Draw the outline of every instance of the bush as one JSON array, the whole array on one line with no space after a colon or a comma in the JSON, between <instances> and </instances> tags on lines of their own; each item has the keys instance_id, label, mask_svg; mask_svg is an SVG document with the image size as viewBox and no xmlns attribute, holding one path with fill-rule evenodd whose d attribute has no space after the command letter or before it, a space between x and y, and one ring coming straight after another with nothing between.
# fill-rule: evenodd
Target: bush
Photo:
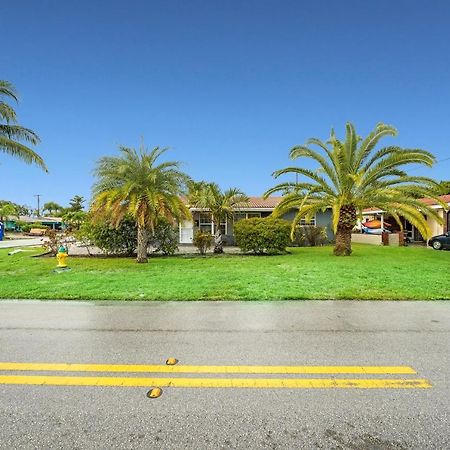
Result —
<instances>
[{"instance_id":1,"label":"bush","mask_svg":"<svg viewBox=\"0 0 450 450\"><path fill-rule=\"evenodd\" d=\"M178 236L172 224L165 219L161 218L158 222L154 232L149 238L148 244L154 248L154 252L160 252L166 255L174 255L178 248Z\"/></svg>"},{"instance_id":2,"label":"bush","mask_svg":"<svg viewBox=\"0 0 450 450\"><path fill-rule=\"evenodd\" d=\"M104 253L108 255L124 255L131 256L135 253L137 246L137 227L135 222L131 217L126 217L119 225L118 227L114 227L107 222L95 223L89 220L81 224L80 229L76 234L77 239L87 248L89 254L89 246L96 246ZM155 252L161 252L166 255L173 255L178 248L177 241L177 235L172 225L166 219L160 219L157 223L154 234L148 233L148 246L152 246Z\"/></svg>"},{"instance_id":3,"label":"bush","mask_svg":"<svg viewBox=\"0 0 450 450\"><path fill-rule=\"evenodd\" d=\"M48 228L47 226L43 225L40 223L25 223L24 221L22 226L21 224L21 231L25 233L29 233L31 229L44 229L44 230Z\"/></svg>"},{"instance_id":4,"label":"bush","mask_svg":"<svg viewBox=\"0 0 450 450\"><path fill-rule=\"evenodd\" d=\"M291 226L288 221L281 219L274 219L275 218L254 218L241 220L234 225L234 231L236 242L243 252L253 252L259 254L267 253L270 254L283 252L291 243L290 234Z\"/></svg>"},{"instance_id":5,"label":"bush","mask_svg":"<svg viewBox=\"0 0 450 450\"><path fill-rule=\"evenodd\" d=\"M328 240L327 232L326 231L326 227L316 226L296 226L293 240L293 244L297 246L311 246L311 247L325 244Z\"/></svg>"},{"instance_id":6,"label":"bush","mask_svg":"<svg viewBox=\"0 0 450 450\"><path fill-rule=\"evenodd\" d=\"M208 249L210 249L214 241L213 237L210 233L201 231L202 230L198 230L195 234L193 239L193 243L198 249L200 253L200 254L204 255Z\"/></svg>"},{"instance_id":7,"label":"bush","mask_svg":"<svg viewBox=\"0 0 450 450\"><path fill-rule=\"evenodd\" d=\"M114 227L107 222L99 223L94 223L87 221L81 224L80 229L77 233L77 238L86 244L88 241L94 246L98 247L104 253L109 255L114 254L132 256L137 248L137 228L134 220L127 218L122 221L118 227Z\"/></svg>"},{"instance_id":8,"label":"bush","mask_svg":"<svg viewBox=\"0 0 450 450\"><path fill-rule=\"evenodd\" d=\"M63 245L67 248L67 241L66 243L67 235L52 229L48 228L43 235L48 239L43 240L43 247L54 256L58 253L58 249Z\"/></svg>"}]
</instances>

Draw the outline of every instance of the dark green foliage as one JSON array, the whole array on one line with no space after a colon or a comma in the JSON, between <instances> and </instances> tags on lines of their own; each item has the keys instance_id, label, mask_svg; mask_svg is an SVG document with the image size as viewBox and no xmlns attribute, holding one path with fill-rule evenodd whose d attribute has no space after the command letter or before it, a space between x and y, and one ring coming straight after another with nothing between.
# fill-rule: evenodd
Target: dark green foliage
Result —
<instances>
[{"instance_id":1,"label":"dark green foliage","mask_svg":"<svg viewBox=\"0 0 450 450\"><path fill-rule=\"evenodd\" d=\"M243 252L252 252L258 254L271 254L284 252L286 248L291 243L290 234L291 226L289 222L285 220L272 218L254 218L241 220L234 225L234 231L236 242Z\"/></svg>"},{"instance_id":2,"label":"dark green foliage","mask_svg":"<svg viewBox=\"0 0 450 450\"><path fill-rule=\"evenodd\" d=\"M105 254L112 255L123 255L132 256L136 250L137 244L137 228L133 219L125 218L116 228L106 222L98 223L93 224L91 221L84 222L81 226L77 236L80 240L89 240L92 245L101 249Z\"/></svg>"},{"instance_id":3,"label":"dark green foliage","mask_svg":"<svg viewBox=\"0 0 450 450\"><path fill-rule=\"evenodd\" d=\"M135 221L129 217L125 217L116 228L107 222L97 222L87 221L82 224L79 231L76 234L77 238L87 247L88 242L93 246L98 247L104 253L108 255L121 255L132 256L135 252L137 248L137 227ZM162 219L156 224L155 233L148 236L148 245L153 247L155 253L160 252L166 255L173 255L177 249L177 235L173 227L167 220Z\"/></svg>"},{"instance_id":4,"label":"dark green foliage","mask_svg":"<svg viewBox=\"0 0 450 450\"><path fill-rule=\"evenodd\" d=\"M150 246L154 248L154 252L160 252L166 255L174 255L178 248L178 237L173 225L165 218L160 218L157 223L154 232L154 234L149 236L148 243Z\"/></svg>"},{"instance_id":5,"label":"dark green foliage","mask_svg":"<svg viewBox=\"0 0 450 450\"><path fill-rule=\"evenodd\" d=\"M48 227L39 223L30 223L20 222L21 224L20 228L22 232L27 233L29 233L31 229L47 229Z\"/></svg>"},{"instance_id":6,"label":"dark green foliage","mask_svg":"<svg viewBox=\"0 0 450 450\"><path fill-rule=\"evenodd\" d=\"M193 240L193 244L199 249L200 254L204 255L208 249L212 246L214 240L213 236L210 233L199 230L195 233Z\"/></svg>"},{"instance_id":7,"label":"dark green foliage","mask_svg":"<svg viewBox=\"0 0 450 450\"><path fill-rule=\"evenodd\" d=\"M296 246L310 246L312 247L316 246L323 245L327 242L328 238L327 236L326 227L316 226L296 226L294 233L293 244Z\"/></svg>"},{"instance_id":8,"label":"dark green foliage","mask_svg":"<svg viewBox=\"0 0 450 450\"><path fill-rule=\"evenodd\" d=\"M85 201L84 197L77 195L76 195L70 200L69 204L70 204L69 210L73 212L75 212L82 211L84 206Z\"/></svg>"},{"instance_id":9,"label":"dark green foliage","mask_svg":"<svg viewBox=\"0 0 450 450\"><path fill-rule=\"evenodd\" d=\"M86 212L79 210L81 211L69 211L64 214L62 218L64 223L68 229L68 230L73 231L79 230L82 224L87 220L88 220L88 216Z\"/></svg>"}]
</instances>

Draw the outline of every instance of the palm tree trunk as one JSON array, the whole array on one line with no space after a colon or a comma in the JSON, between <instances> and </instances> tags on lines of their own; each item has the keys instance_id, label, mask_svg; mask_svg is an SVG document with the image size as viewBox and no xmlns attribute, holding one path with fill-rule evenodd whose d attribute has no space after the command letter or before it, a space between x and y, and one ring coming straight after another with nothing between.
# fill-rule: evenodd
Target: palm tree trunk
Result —
<instances>
[{"instance_id":1,"label":"palm tree trunk","mask_svg":"<svg viewBox=\"0 0 450 450\"><path fill-rule=\"evenodd\" d=\"M334 254L337 256L348 256L352 253L351 242L351 233L352 229L347 227L342 227L338 226L336 234L336 240L334 250Z\"/></svg>"},{"instance_id":2,"label":"palm tree trunk","mask_svg":"<svg viewBox=\"0 0 450 450\"><path fill-rule=\"evenodd\" d=\"M143 226L139 225L138 224L137 237L137 260L136 258L137 263L146 263L148 262L147 251L147 231Z\"/></svg>"},{"instance_id":3,"label":"palm tree trunk","mask_svg":"<svg viewBox=\"0 0 450 450\"><path fill-rule=\"evenodd\" d=\"M336 236L336 241L334 249L334 254L337 256L348 256L352 253L351 242L351 236L352 230L356 224L357 219L356 212L356 208L352 205L345 205L341 207L339 214L339 222L337 227Z\"/></svg>"},{"instance_id":4,"label":"palm tree trunk","mask_svg":"<svg viewBox=\"0 0 450 450\"><path fill-rule=\"evenodd\" d=\"M214 253L216 254L220 254L224 252L223 249L223 236L220 231L220 219L217 225L214 222L214 227L215 231L214 238L215 244L214 249Z\"/></svg>"}]
</instances>

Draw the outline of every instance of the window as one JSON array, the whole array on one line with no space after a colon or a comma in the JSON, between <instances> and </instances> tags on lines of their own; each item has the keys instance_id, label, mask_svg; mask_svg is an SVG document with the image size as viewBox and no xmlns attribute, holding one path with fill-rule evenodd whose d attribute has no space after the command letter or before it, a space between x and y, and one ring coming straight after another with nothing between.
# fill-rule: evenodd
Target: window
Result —
<instances>
[{"instance_id":1,"label":"window","mask_svg":"<svg viewBox=\"0 0 450 450\"><path fill-rule=\"evenodd\" d=\"M261 217L261 213L259 212L254 212L256 213L251 212L249 213L235 213L234 216L234 221L236 222L243 219L255 218L255 217L259 218Z\"/></svg>"},{"instance_id":2,"label":"window","mask_svg":"<svg viewBox=\"0 0 450 450\"><path fill-rule=\"evenodd\" d=\"M316 217L314 216L310 221L306 221L305 217L300 220L300 225L303 226L315 226L316 224Z\"/></svg>"},{"instance_id":3,"label":"window","mask_svg":"<svg viewBox=\"0 0 450 450\"><path fill-rule=\"evenodd\" d=\"M215 230L214 230L211 213L200 213L199 215L198 226L201 231L206 232L213 234ZM227 225L225 221L224 221L220 223L220 230L221 228L223 234L227 234Z\"/></svg>"},{"instance_id":4,"label":"window","mask_svg":"<svg viewBox=\"0 0 450 450\"><path fill-rule=\"evenodd\" d=\"M211 233L212 229L212 218L210 213L200 213L199 218L199 229L204 232L208 232Z\"/></svg>"},{"instance_id":5,"label":"window","mask_svg":"<svg viewBox=\"0 0 450 450\"><path fill-rule=\"evenodd\" d=\"M234 216L234 222L238 222L240 220L245 219L247 218L246 213L235 213Z\"/></svg>"}]
</instances>

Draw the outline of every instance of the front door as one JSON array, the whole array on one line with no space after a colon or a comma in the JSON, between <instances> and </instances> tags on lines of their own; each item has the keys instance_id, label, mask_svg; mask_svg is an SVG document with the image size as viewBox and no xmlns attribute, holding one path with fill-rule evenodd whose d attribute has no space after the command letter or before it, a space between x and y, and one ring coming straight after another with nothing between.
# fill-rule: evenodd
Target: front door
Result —
<instances>
[{"instance_id":1,"label":"front door","mask_svg":"<svg viewBox=\"0 0 450 450\"><path fill-rule=\"evenodd\" d=\"M192 221L183 221L180 225L180 244L192 244L193 238L194 225Z\"/></svg>"}]
</instances>

